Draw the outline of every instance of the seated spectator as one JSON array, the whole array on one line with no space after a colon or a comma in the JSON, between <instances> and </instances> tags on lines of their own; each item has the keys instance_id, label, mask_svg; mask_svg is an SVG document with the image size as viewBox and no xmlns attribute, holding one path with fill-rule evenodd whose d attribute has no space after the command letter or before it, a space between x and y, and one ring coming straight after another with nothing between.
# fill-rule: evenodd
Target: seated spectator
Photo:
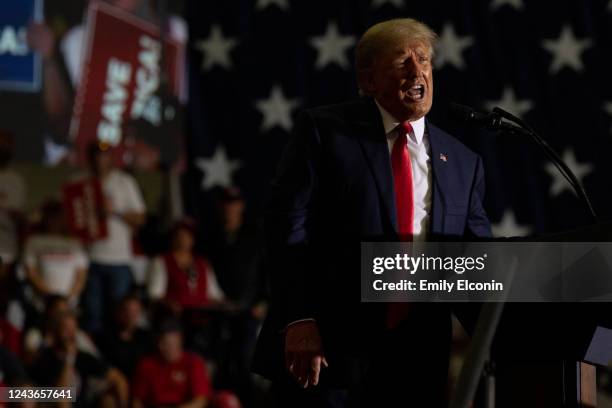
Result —
<instances>
[{"instance_id":1,"label":"seated spectator","mask_svg":"<svg viewBox=\"0 0 612 408\"><path fill-rule=\"evenodd\" d=\"M78 329L77 319L70 311L55 317L53 322L51 334L51 344L43 350L41 354L31 368L31 375L38 386L76 387L76 403L82 406L88 406L98 403L102 403L106 406L127 406L128 400L128 385L126 380L119 370L110 367L93 355L79 350L76 341Z\"/></svg>"},{"instance_id":2,"label":"seated spectator","mask_svg":"<svg viewBox=\"0 0 612 408\"><path fill-rule=\"evenodd\" d=\"M86 282L88 262L87 256L80 242L68 234L62 204L55 201L49 201L42 207L42 215L39 232L31 236L26 242L23 256L27 279L35 291L33 302L38 311L42 311L47 297L54 295L64 296L73 307L77 305Z\"/></svg>"},{"instance_id":3,"label":"seated spectator","mask_svg":"<svg viewBox=\"0 0 612 408\"><path fill-rule=\"evenodd\" d=\"M26 372L17 356L4 345L4 337L2 331L0 331L0 387L11 386L20 386L27 382Z\"/></svg>"},{"instance_id":4,"label":"seated spectator","mask_svg":"<svg viewBox=\"0 0 612 408\"><path fill-rule=\"evenodd\" d=\"M156 344L157 348L156 353L142 358L138 365L132 384L133 407L185 406L203 408L208 406L212 396L212 390L205 362L202 358L195 354L183 350L182 334L179 322L172 318L161 323L158 329Z\"/></svg>"},{"instance_id":5,"label":"seated spectator","mask_svg":"<svg viewBox=\"0 0 612 408\"><path fill-rule=\"evenodd\" d=\"M109 363L116 367L128 378L132 378L133 373L140 358L143 354L150 351L152 340L149 332L142 327L143 316L142 309L142 305L138 297L131 295L127 295L121 302L118 309L115 326L113 330L105 335L99 340L98 344L103 354Z\"/></svg>"},{"instance_id":6,"label":"seated spectator","mask_svg":"<svg viewBox=\"0 0 612 408\"><path fill-rule=\"evenodd\" d=\"M53 334L52 329L52 325L57 318L73 311L66 298L59 296L52 296L47 299L44 315L38 325L29 328L26 332L24 338L24 356L27 361L34 361L37 357L40 351L52 345ZM92 355L96 357L100 356L98 349L89 335L84 331L77 327L76 338L76 346L78 350Z\"/></svg>"},{"instance_id":7,"label":"seated spectator","mask_svg":"<svg viewBox=\"0 0 612 408\"><path fill-rule=\"evenodd\" d=\"M152 300L160 300L164 302L177 312L185 309L203 307L224 300L224 295L219 286L213 270L207 260L193 253L194 241L194 235L192 227L184 222L180 222L172 230L170 236L170 251L161 256L157 257L153 260L148 285L148 294Z\"/></svg>"}]
</instances>

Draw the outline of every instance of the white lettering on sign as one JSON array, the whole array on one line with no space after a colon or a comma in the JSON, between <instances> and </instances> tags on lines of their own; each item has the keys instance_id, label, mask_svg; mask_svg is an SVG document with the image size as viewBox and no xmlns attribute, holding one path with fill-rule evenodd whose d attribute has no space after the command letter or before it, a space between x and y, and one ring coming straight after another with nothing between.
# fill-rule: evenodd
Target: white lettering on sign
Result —
<instances>
[{"instance_id":1,"label":"white lettering on sign","mask_svg":"<svg viewBox=\"0 0 612 408\"><path fill-rule=\"evenodd\" d=\"M161 51L161 44L149 36L143 35L139 41L141 49L138 55L140 66L136 73L136 90L131 112L131 119L137 119L142 118L154 125L158 126L161 121L161 104L158 96L153 95L158 89L160 80L159 63Z\"/></svg>"},{"instance_id":2,"label":"white lettering on sign","mask_svg":"<svg viewBox=\"0 0 612 408\"><path fill-rule=\"evenodd\" d=\"M23 27L17 29L11 26L6 26L0 30L0 55L5 54L9 54L17 56L23 56L29 53L26 38L26 29Z\"/></svg>"},{"instance_id":3,"label":"white lettering on sign","mask_svg":"<svg viewBox=\"0 0 612 408\"><path fill-rule=\"evenodd\" d=\"M132 68L130 64L119 60L115 58L111 58L108 63L106 82L107 89L104 95L101 110L102 119L98 125L97 134L98 140L113 146L117 145L121 141L122 129L122 118L126 108L128 93L126 88L131 78Z\"/></svg>"}]
</instances>

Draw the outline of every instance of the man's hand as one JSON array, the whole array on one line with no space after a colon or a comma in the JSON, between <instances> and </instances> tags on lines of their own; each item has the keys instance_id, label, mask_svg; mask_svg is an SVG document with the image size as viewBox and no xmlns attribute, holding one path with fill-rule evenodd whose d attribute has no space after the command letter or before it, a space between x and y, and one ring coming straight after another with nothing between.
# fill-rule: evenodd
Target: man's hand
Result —
<instances>
[{"instance_id":1,"label":"man's hand","mask_svg":"<svg viewBox=\"0 0 612 408\"><path fill-rule=\"evenodd\" d=\"M55 43L55 37L52 30L45 24L36 22L29 25L27 29L27 41L30 47L40 53L45 60L49 59L53 55Z\"/></svg>"},{"instance_id":2,"label":"man's hand","mask_svg":"<svg viewBox=\"0 0 612 408\"><path fill-rule=\"evenodd\" d=\"M294 323L289 325L286 330L285 343L285 353L286 367L290 373L302 387L306 388L309 384L314 386L318 385L321 366L328 367L328 364L323 353L321 340L316 322L311 320L307 320Z\"/></svg>"}]
</instances>

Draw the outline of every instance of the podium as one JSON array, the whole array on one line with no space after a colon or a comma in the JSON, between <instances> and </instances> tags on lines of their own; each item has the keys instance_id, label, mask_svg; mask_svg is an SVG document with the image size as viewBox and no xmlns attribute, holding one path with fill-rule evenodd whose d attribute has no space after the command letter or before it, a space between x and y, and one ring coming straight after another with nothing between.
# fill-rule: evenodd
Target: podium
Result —
<instances>
[{"instance_id":1,"label":"podium","mask_svg":"<svg viewBox=\"0 0 612 408\"><path fill-rule=\"evenodd\" d=\"M482 308L471 348L460 376L458 388L451 402L451 407L458 408L465 406L474 396L475 389L484 367L485 358L490 354L495 374L495 392L478 406L504 408L557 407L561 408L596 407L596 365L607 366L612 363L612 303L529 303L485 304ZM497 241L558 242L612 242L612 223L583 227L575 230L526 238L495 239Z\"/></svg>"}]
</instances>

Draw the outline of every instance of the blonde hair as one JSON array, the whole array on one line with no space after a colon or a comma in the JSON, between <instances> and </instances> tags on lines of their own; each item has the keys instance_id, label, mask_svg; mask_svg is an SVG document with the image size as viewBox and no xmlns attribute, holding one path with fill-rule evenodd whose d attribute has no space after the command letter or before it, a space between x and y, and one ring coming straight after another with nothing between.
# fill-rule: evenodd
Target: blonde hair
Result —
<instances>
[{"instance_id":1,"label":"blonde hair","mask_svg":"<svg viewBox=\"0 0 612 408\"><path fill-rule=\"evenodd\" d=\"M430 27L423 23L411 18L398 18L378 23L371 27L363 34L358 43L355 52L355 64L359 83L359 77L361 72L371 68L374 62L381 52L393 45L403 42L422 41L429 45L432 59L438 39L438 36Z\"/></svg>"}]
</instances>

